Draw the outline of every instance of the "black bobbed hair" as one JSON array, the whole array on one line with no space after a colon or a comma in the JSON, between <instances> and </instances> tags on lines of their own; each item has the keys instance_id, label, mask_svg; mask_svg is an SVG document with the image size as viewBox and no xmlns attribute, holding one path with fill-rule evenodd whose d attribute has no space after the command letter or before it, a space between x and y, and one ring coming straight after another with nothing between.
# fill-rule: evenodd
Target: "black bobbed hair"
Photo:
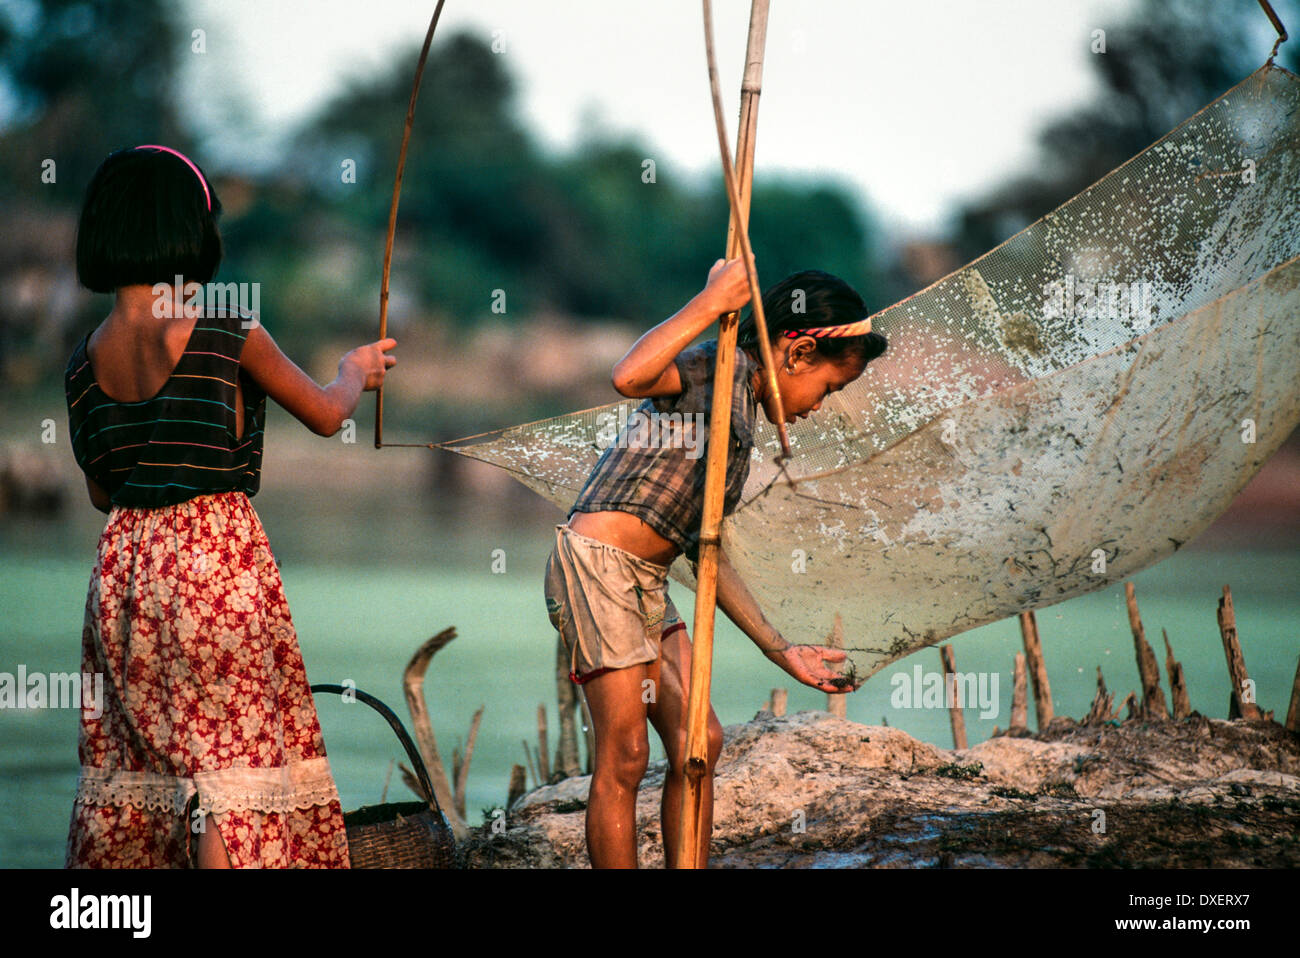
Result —
<instances>
[{"instance_id":1,"label":"black bobbed hair","mask_svg":"<svg viewBox=\"0 0 1300 958\"><path fill-rule=\"evenodd\" d=\"M841 325L856 322L867 316L867 308L862 298L848 283L836 276L819 270L803 270L787 277L763 292L763 306L769 337L775 344L787 331ZM882 355L887 349L887 339L878 332L873 331L862 335L842 337L816 337L817 355L836 362L852 359L865 364ZM757 332L751 309L738 328L738 346L757 354Z\"/></svg>"},{"instance_id":2,"label":"black bobbed hair","mask_svg":"<svg viewBox=\"0 0 1300 958\"><path fill-rule=\"evenodd\" d=\"M88 184L78 225L76 248L78 282L94 292L109 293L124 285L172 283L179 274L186 282L208 283L214 277L222 257L222 244L216 221L221 209L215 190L200 169L198 175L180 157L154 148L114 151L102 162Z\"/></svg>"}]
</instances>

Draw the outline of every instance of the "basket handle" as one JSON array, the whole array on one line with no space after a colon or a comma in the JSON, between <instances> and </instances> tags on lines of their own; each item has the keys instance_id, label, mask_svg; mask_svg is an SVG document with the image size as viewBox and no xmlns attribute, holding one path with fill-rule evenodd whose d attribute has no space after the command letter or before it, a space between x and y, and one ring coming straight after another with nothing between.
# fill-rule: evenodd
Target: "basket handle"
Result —
<instances>
[{"instance_id":1,"label":"basket handle","mask_svg":"<svg viewBox=\"0 0 1300 958\"><path fill-rule=\"evenodd\" d=\"M335 684L319 684L309 686L312 693L329 692L343 696L350 695L369 706L381 715L393 729L404 748L411 762L419 782L428 798L430 808L443 815L424 762L417 748L398 717L388 706L376 697L358 688L352 687L345 688Z\"/></svg>"}]
</instances>

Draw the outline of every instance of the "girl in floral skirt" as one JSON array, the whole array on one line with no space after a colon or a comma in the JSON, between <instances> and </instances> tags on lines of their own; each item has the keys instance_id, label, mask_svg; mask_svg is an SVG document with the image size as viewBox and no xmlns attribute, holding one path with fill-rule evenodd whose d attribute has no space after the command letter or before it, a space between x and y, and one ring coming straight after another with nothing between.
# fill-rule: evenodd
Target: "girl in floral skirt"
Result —
<instances>
[{"instance_id":1,"label":"girl in floral skirt","mask_svg":"<svg viewBox=\"0 0 1300 958\"><path fill-rule=\"evenodd\" d=\"M197 308L191 294L212 279L220 261L219 200L198 165L166 146L143 146L109 155L89 183L79 225L76 255L79 281L93 291L116 294L110 315L75 348L65 376L72 446L93 504L108 515L87 594L81 671L105 676L101 717L84 712L79 739L80 775L70 828L66 864L80 867L347 867L348 850L341 810L278 570L250 497L258 490L267 395L319 435L333 435L355 408L363 391L377 389L394 360L391 338L354 349L341 359L337 378L323 389L286 357L253 315L236 308Z\"/></svg>"}]
</instances>

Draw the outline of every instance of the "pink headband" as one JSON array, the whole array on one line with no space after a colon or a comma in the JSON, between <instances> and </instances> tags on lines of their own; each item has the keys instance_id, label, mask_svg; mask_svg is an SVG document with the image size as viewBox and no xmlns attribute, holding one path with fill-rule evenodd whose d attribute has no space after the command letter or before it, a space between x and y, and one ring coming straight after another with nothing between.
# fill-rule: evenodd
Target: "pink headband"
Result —
<instances>
[{"instance_id":1,"label":"pink headband","mask_svg":"<svg viewBox=\"0 0 1300 958\"><path fill-rule=\"evenodd\" d=\"M203 188L208 211L212 210L211 198L208 185L198 168L188 157L176 150L165 146L151 144L138 146L135 150L152 149L162 151L174 155L183 161L194 173L199 180Z\"/></svg>"},{"instance_id":2,"label":"pink headband","mask_svg":"<svg viewBox=\"0 0 1300 958\"><path fill-rule=\"evenodd\" d=\"M865 319L842 325L790 330L785 331L785 338L796 338L801 335L811 336L815 338L834 338L860 336L871 332L872 326L870 318Z\"/></svg>"}]
</instances>

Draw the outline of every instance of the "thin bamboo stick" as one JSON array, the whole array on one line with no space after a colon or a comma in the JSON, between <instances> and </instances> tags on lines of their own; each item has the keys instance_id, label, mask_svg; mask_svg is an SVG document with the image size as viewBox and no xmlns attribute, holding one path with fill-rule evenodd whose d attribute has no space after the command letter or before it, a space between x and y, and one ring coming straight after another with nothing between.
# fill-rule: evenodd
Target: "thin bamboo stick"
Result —
<instances>
[{"instance_id":1,"label":"thin bamboo stick","mask_svg":"<svg viewBox=\"0 0 1300 958\"><path fill-rule=\"evenodd\" d=\"M1285 42L1288 38L1288 34L1281 20L1273 9L1269 0L1259 0L1260 5L1273 26L1280 39L1280 42Z\"/></svg>"},{"instance_id":2,"label":"thin bamboo stick","mask_svg":"<svg viewBox=\"0 0 1300 958\"><path fill-rule=\"evenodd\" d=\"M406 158L420 84L432 39L445 1L439 0L430 21L417 64L405 119L390 208L381 281L379 339L387 337L387 314L392 257L398 207ZM382 448L383 414L383 391L381 385L376 391L375 448Z\"/></svg>"},{"instance_id":3,"label":"thin bamboo stick","mask_svg":"<svg viewBox=\"0 0 1300 958\"><path fill-rule=\"evenodd\" d=\"M1268 0L1258 0L1259 4L1275 29L1277 37L1269 56L1267 64L1272 65L1281 44L1288 40L1288 34L1285 27Z\"/></svg>"},{"instance_id":4,"label":"thin bamboo stick","mask_svg":"<svg viewBox=\"0 0 1300 958\"><path fill-rule=\"evenodd\" d=\"M727 244L727 258L743 257L751 296L751 307L764 374L776 415L776 427L781 450L780 461L788 460L791 454L781 394L778 387L754 256L747 232L752 183L758 99L761 94L763 47L765 41L768 0L755 0L751 9L750 40L754 39L756 15L761 14L761 36L756 51L752 43L747 46L746 67L742 80L740 128L738 132L737 159L734 168L728 149L712 41L711 6L709 0L704 0L706 44L713 109L726 191L731 211Z\"/></svg>"},{"instance_id":5,"label":"thin bamboo stick","mask_svg":"<svg viewBox=\"0 0 1300 958\"><path fill-rule=\"evenodd\" d=\"M720 527L730 431L732 381L738 324L734 313L720 319L708 449L693 628L691 677L687 713L687 758L685 764L681 820L675 857L676 868L704 867L709 835L701 835L702 780L707 768L707 740ZM752 181L753 158L768 9L768 0L756 0L752 3L741 104L737 151L742 177ZM724 132L720 127L719 138L732 213L728 236L728 259L734 258L736 245L749 246L745 234L749 207L740 197L749 195L750 189L737 190ZM720 112L716 65L713 54L711 4L703 0L707 59L716 115ZM761 292L757 292L750 250L747 265L756 318L761 307Z\"/></svg>"}]
</instances>

